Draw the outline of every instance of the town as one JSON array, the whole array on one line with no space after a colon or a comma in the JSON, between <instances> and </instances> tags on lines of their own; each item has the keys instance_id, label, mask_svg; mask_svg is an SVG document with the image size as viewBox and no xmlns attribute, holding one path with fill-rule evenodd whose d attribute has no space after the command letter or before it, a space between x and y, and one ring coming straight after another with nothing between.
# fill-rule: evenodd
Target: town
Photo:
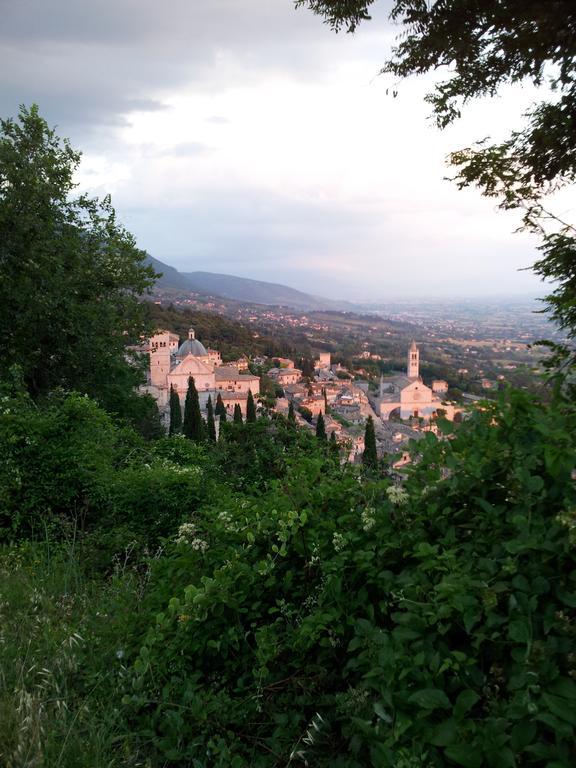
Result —
<instances>
[{"instance_id":1,"label":"town","mask_svg":"<svg viewBox=\"0 0 576 768\"><path fill-rule=\"evenodd\" d=\"M354 373L339 363L332 363L330 352L319 352L311 364L299 369L293 359L281 357L242 357L224 364L219 350L206 347L196 336L194 328L189 328L187 339L181 342L177 334L167 330L158 331L140 350L149 356L148 381L143 390L155 398L164 423L168 424L175 397L181 409L190 383L194 382L201 410L205 416L215 408L216 436L219 432L220 418L231 418L239 412L246 418L250 396L255 400L261 413L288 415L301 427L322 432L339 446L344 460L360 463L365 449L365 430L368 419L373 422L378 456L389 458L393 467L400 467L411 462L408 446L410 440L419 440L427 430L437 433L436 419L442 417L450 421L461 420L464 412L463 406L448 400L448 382L434 379L427 387L420 374L420 351L414 339L407 350L406 370L387 376L381 375L377 388L371 387L369 381L355 378ZM261 385L264 378L272 385L273 397L266 397Z\"/></svg>"}]
</instances>

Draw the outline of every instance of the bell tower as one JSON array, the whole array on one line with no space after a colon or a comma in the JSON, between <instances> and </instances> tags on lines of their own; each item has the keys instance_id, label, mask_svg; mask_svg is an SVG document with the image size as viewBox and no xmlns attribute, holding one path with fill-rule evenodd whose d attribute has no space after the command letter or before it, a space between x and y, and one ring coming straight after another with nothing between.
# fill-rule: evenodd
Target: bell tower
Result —
<instances>
[{"instance_id":1,"label":"bell tower","mask_svg":"<svg viewBox=\"0 0 576 768\"><path fill-rule=\"evenodd\" d=\"M408 378L413 379L419 378L419 351L415 341L413 340L411 344L408 352L407 365L407 374Z\"/></svg>"}]
</instances>

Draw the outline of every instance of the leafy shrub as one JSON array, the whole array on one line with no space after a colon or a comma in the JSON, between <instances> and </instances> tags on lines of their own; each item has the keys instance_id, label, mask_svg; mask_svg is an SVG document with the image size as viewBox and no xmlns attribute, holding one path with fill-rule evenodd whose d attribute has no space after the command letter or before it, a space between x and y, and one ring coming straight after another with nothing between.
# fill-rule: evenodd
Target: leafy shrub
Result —
<instances>
[{"instance_id":1,"label":"leafy shrub","mask_svg":"<svg viewBox=\"0 0 576 768\"><path fill-rule=\"evenodd\" d=\"M153 747L159 764L207 766L446 766L573 765L576 721L576 667L574 655L576 592L574 541L576 495L573 478L576 426L573 406L560 401L549 409L522 393L512 393L466 422L452 440L437 440L432 434L418 444L423 457L404 489L362 481L348 468L341 469L316 454L289 461L284 476L250 497L222 488L221 496L197 511L156 567L147 609L156 612L132 669L132 684L124 699L132 730Z\"/></svg>"}]
</instances>

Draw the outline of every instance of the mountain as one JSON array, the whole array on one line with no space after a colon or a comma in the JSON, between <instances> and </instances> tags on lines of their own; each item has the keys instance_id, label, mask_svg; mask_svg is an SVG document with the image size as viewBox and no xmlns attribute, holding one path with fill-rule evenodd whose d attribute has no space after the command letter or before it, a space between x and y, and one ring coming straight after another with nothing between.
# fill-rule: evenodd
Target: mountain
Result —
<instances>
[{"instance_id":1,"label":"mountain","mask_svg":"<svg viewBox=\"0 0 576 768\"><path fill-rule=\"evenodd\" d=\"M198 271L184 274L197 291L242 302L289 307L289 308L307 310L341 309L353 307L346 302L337 301L305 293L281 284L272 283L216 273Z\"/></svg>"},{"instance_id":2,"label":"mountain","mask_svg":"<svg viewBox=\"0 0 576 768\"><path fill-rule=\"evenodd\" d=\"M351 310L355 307L347 302L333 300L305 293L281 284L272 283L223 274L199 271L187 273L182 273L147 254L146 262L163 275L156 281L155 290L174 295L192 293L227 299L233 301L274 306L282 306L299 310Z\"/></svg>"},{"instance_id":3,"label":"mountain","mask_svg":"<svg viewBox=\"0 0 576 768\"><path fill-rule=\"evenodd\" d=\"M155 289L159 289L163 291L183 293L194 290L185 276L174 268L154 258L146 253L146 264L152 266L157 273L161 273L161 277L155 282Z\"/></svg>"}]
</instances>

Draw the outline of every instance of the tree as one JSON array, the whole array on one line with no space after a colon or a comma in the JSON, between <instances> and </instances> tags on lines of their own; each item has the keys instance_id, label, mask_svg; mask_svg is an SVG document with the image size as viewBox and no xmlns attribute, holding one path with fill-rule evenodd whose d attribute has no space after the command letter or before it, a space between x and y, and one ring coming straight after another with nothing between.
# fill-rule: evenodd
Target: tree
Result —
<instances>
[{"instance_id":1,"label":"tree","mask_svg":"<svg viewBox=\"0 0 576 768\"><path fill-rule=\"evenodd\" d=\"M576 179L576 7L573 0L555 0L546 3L517 0L487 0L471 3L449 0L425 3L420 0L395 0L390 14L393 21L403 25L400 40L382 71L399 78L445 68L450 74L427 97L439 128L444 128L460 116L463 105L476 97L495 96L504 84L528 81L537 86L546 85L555 95L536 103L527 114L524 126L511 132L506 140L491 144L486 138L470 148L452 153L450 163L458 169L456 181L460 188L474 184L488 197L499 198L501 208L523 210L523 227L542 236L541 257L532 267L541 278L557 280L555 290L545 299L548 313L572 335L576 335L576 228L544 207L544 197ZM353 32L359 23L370 18L368 11L374 0L296 0L296 6L305 5L324 18L336 30L343 28Z\"/></svg>"},{"instance_id":2,"label":"tree","mask_svg":"<svg viewBox=\"0 0 576 768\"><path fill-rule=\"evenodd\" d=\"M180 401L178 393L171 384L170 389L169 409L170 411L169 435L173 435L180 432L182 425L182 414Z\"/></svg>"},{"instance_id":3,"label":"tree","mask_svg":"<svg viewBox=\"0 0 576 768\"><path fill-rule=\"evenodd\" d=\"M296 423L293 401L289 401L288 416L288 424L294 426Z\"/></svg>"},{"instance_id":4,"label":"tree","mask_svg":"<svg viewBox=\"0 0 576 768\"><path fill-rule=\"evenodd\" d=\"M243 420L242 413L240 405L237 402L234 407L233 418L233 423L236 424L243 424Z\"/></svg>"},{"instance_id":5,"label":"tree","mask_svg":"<svg viewBox=\"0 0 576 768\"><path fill-rule=\"evenodd\" d=\"M196 442L202 441L204 434L204 427L200 409L198 394L193 376L188 378L188 388L185 402L183 426L183 434L188 438Z\"/></svg>"},{"instance_id":6,"label":"tree","mask_svg":"<svg viewBox=\"0 0 576 768\"><path fill-rule=\"evenodd\" d=\"M250 390L248 392L246 411L246 423L255 423L257 419L256 410L254 399L252 394Z\"/></svg>"},{"instance_id":7,"label":"tree","mask_svg":"<svg viewBox=\"0 0 576 768\"><path fill-rule=\"evenodd\" d=\"M364 466L372 469L376 469L378 465L378 460L374 424L372 416L368 416L366 423L364 440L365 446L362 459Z\"/></svg>"},{"instance_id":8,"label":"tree","mask_svg":"<svg viewBox=\"0 0 576 768\"><path fill-rule=\"evenodd\" d=\"M226 409L223 402L222 397L220 393L218 393L216 401L215 411L215 415L220 416L221 423L226 421Z\"/></svg>"},{"instance_id":9,"label":"tree","mask_svg":"<svg viewBox=\"0 0 576 768\"><path fill-rule=\"evenodd\" d=\"M212 442L216 442L216 433L214 415L212 403L211 396L209 395L207 403L207 434L208 440Z\"/></svg>"},{"instance_id":10,"label":"tree","mask_svg":"<svg viewBox=\"0 0 576 768\"><path fill-rule=\"evenodd\" d=\"M152 268L145 265L145 253L136 247L134 238L118 224L109 197L98 200L82 195L74 197L74 176L80 161L80 154L74 151L66 139L60 139L40 116L37 107L22 107L17 120L0 120L0 357L6 370L15 363L21 367L28 391L36 398L58 387L77 390L95 397L109 410L119 412L135 397L134 388L142 379L141 367L126 360L126 342L138 339L148 332L144 308L138 299L152 284L156 276Z\"/></svg>"},{"instance_id":11,"label":"tree","mask_svg":"<svg viewBox=\"0 0 576 768\"><path fill-rule=\"evenodd\" d=\"M319 413L317 417L316 426L316 437L321 441L326 443L327 437L324 419L322 413Z\"/></svg>"}]
</instances>

